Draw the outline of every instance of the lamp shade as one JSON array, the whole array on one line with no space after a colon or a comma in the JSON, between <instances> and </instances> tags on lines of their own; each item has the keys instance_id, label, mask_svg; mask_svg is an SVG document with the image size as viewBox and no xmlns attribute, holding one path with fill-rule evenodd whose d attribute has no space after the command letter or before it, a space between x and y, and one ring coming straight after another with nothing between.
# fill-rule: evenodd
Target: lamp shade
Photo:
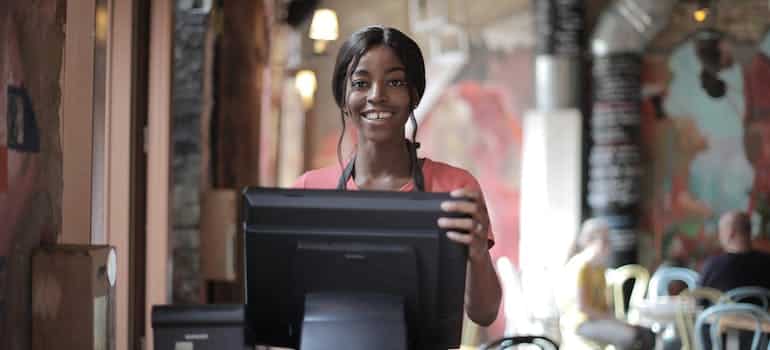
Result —
<instances>
[{"instance_id":1,"label":"lamp shade","mask_svg":"<svg viewBox=\"0 0 770 350\"><path fill-rule=\"evenodd\" d=\"M332 41L338 39L338 22L336 13L332 10L323 8L315 11L310 25L309 36L311 39L318 40Z\"/></svg>"}]
</instances>

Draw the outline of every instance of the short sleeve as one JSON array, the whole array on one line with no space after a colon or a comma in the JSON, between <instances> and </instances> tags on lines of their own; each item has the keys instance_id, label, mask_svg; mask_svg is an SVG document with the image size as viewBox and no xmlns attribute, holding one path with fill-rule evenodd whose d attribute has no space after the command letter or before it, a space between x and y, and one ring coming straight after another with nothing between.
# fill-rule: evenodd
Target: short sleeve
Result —
<instances>
[{"instance_id":1,"label":"short sleeve","mask_svg":"<svg viewBox=\"0 0 770 350\"><path fill-rule=\"evenodd\" d=\"M494 234L492 228L492 219L489 206L485 196L484 192L479 183L472 175L468 173L469 180L469 184L467 186L479 192L481 196L480 200L481 200L482 204L486 209L490 222L490 226L488 230L488 249L490 249L494 246L495 242Z\"/></svg>"},{"instance_id":2,"label":"short sleeve","mask_svg":"<svg viewBox=\"0 0 770 350\"><path fill-rule=\"evenodd\" d=\"M291 186L291 188L300 189L305 189L306 187L307 173L305 173L295 180L295 181Z\"/></svg>"}]
</instances>

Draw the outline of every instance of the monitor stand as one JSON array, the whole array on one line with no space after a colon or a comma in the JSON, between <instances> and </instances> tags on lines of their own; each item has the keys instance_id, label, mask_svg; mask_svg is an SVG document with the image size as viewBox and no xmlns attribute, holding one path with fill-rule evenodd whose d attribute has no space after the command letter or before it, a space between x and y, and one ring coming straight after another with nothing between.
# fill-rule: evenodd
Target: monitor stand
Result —
<instances>
[{"instance_id":1,"label":"monitor stand","mask_svg":"<svg viewBox=\"0 0 770 350\"><path fill-rule=\"evenodd\" d=\"M305 298L305 309L300 338L299 350L331 350L360 349L377 350L381 349L398 350L407 350L407 327L404 314L405 310L403 297L381 294L365 293L326 292L324 293L308 293Z\"/></svg>"}]
</instances>

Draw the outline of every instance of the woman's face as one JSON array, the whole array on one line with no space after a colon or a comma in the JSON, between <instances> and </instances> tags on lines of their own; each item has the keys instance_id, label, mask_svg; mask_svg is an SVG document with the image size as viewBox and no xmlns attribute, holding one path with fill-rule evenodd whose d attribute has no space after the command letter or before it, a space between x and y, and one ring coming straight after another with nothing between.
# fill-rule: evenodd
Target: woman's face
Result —
<instances>
[{"instance_id":1,"label":"woman's face","mask_svg":"<svg viewBox=\"0 0 770 350\"><path fill-rule=\"evenodd\" d=\"M600 265L607 265L610 256L611 250L609 236L609 229L605 228L601 228L599 232L594 233L595 236L591 239L591 243L588 243L592 246L596 253L595 259L594 261Z\"/></svg>"},{"instance_id":2,"label":"woman's face","mask_svg":"<svg viewBox=\"0 0 770 350\"><path fill-rule=\"evenodd\" d=\"M370 48L360 59L358 65L352 73L348 88L347 110L351 119L358 130L359 138L375 142L402 140L404 136L404 126L409 117L410 88L407 83L405 67L390 47L382 45Z\"/></svg>"}]
</instances>

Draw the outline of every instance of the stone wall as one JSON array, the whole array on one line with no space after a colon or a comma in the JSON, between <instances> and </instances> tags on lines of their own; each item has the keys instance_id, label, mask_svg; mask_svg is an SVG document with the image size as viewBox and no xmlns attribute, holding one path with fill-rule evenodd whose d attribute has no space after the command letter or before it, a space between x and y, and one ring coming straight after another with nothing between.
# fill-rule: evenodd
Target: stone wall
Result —
<instances>
[{"instance_id":1,"label":"stone wall","mask_svg":"<svg viewBox=\"0 0 770 350\"><path fill-rule=\"evenodd\" d=\"M201 303L201 288L199 242L200 228L201 155L202 149L201 125L204 49L209 14L198 9L185 6L184 1L179 1L175 16L174 70L173 91L173 115L172 138L173 145L172 168L173 209L171 245L173 260L173 303Z\"/></svg>"}]
</instances>

